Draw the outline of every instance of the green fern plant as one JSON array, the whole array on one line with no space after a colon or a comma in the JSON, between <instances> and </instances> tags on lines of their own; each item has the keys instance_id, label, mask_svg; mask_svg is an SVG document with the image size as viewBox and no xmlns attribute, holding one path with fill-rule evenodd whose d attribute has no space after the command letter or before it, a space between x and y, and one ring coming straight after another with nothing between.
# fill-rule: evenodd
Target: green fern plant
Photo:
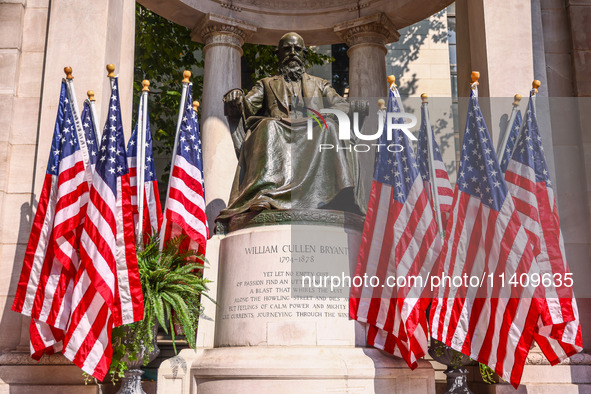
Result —
<instances>
[{"instance_id":1,"label":"green fern plant","mask_svg":"<svg viewBox=\"0 0 591 394\"><path fill-rule=\"evenodd\" d=\"M113 357L110 368L111 377L115 380L122 377L127 368L125 357L131 360L137 360L138 356L143 356L143 366L149 362L149 355L154 349L156 331L155 327L158 323L172 337L173 347L176 355L175 326L183 333L190 348L195 348L195 334L201 307L201 295L211 299L206 293L208 280L203 278L204 256L193 250L181 252L179 247L184 238L177 238L170 240L162 251L159 250L160 239L157 235L153 235L142 250L138 249L137 259L144 300L144 319L132 324L115 328L112 333Z\"/></svg>"},{"instance_id":2,"label":"green fern plant","mask_svg":"<svg viewBox=\"0 0 591 394\"><path fill-rule=\"evenodd\" d=\"M488 384L494 384L496 383L494 377L495 377L495 373L491 368L484 364L480 363L479 364L479 368L481 376L484 382Z\"/></svg>"}]
</instances>

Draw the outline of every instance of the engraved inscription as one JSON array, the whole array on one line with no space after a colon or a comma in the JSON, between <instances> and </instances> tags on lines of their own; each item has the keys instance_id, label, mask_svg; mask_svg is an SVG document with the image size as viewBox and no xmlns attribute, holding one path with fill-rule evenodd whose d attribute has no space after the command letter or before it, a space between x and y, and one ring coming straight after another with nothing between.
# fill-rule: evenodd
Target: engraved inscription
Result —
<instances>
[{"instance_id":1,"label":"engraved inscription","mask_svg":"<svg viewBox=\"0 0 591 394\"><path fill-rule=\"evenodd\" d=\"M226 285L233 286L233 299L227 301L223 308L221 319L226 320L257 319L283 319L288 318L301 319L311 318L348 319L348 294L340 294L338 298L319 296L315 288L306 288L298 287L298 298L291 297L293 285L301 285L303 276L323 276L329 273L314 270L314 263L326 255L342 256L347 262L348 250L346 246L303 244L287 244L253 245L244 248L244 259L251 259L255 256L262 255L266 258L277 259L276 270L255 272L249 269L247 278L242 278ZM291 271L291 263L306 263L307 270ZM307 295L302 297L302 292Z\"/></svg>"}]
</instances>

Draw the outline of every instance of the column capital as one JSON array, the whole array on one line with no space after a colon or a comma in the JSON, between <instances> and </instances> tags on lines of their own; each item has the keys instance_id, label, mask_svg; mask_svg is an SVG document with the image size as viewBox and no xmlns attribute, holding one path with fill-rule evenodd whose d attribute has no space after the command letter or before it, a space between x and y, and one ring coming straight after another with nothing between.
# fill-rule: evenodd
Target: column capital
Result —
<instances>
[{"instance_id":1,"label":"column capital","mask_svg":"<svg viewBox=\"0 0 591 394\"><path fill-rule=\"evenodd\" d=\"M400 36L395 26L387 16L381 12L372 15L359 18L340 23L334 26L334 32L351 48L357 45L367 44L380 46L385 48L385 44L398 40Z\"/></svg>"},{"instance_id":2,"label":"column capital","mask_svg":"<svg viewBox=\"0 0 591 394\"><path fill-rule=\"evenodd\" d=\"M244 21L232 18L211 13L205 15L193 29L191 33L192 40L203 42L205 46L204 50L216 45L223 45L237 47L242 52L241 47L250 36L258 30L256 26Z\"/></svg>"}]
</instances>

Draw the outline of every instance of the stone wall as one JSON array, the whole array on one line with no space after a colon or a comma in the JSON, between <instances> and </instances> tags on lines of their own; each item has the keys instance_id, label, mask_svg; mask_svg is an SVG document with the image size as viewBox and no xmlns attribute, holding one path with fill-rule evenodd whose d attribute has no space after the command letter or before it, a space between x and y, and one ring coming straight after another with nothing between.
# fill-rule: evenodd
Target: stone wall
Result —
<instances>
[{"instance_id":1,"label":"stone wall","mask_svg":"<svg viewBox=\"0 0 591 394\"><path fill-rule=\"evenodd\" d=\"M386 63L386 67L388 75L392 74L396 76L399 90L402 95L419 97L421 93L426 93L431 97L451 97L450 64L449 57L447 11L443 10L413 25L399 30L400 36L399 41L387 44L388 52Z\"/></svg>"},{"instance_id":2,"label":"stone wall","mask_svg":"<svg viewBox=\"0 0 591 394\"><path fill-rule=\"evenodd\" d=\"M550 114L552 122L553 148L556 171L556 187L563 234L568 261L575 278L575 295L579 294L578 299L585 350L591 349L591 293L586 282L591 276L590 251L591 232L589 219L591 188L591 134L589 130L591 107L591 79L591 67L589 54L591 49L591 37L588 32L588 24L591 19L591 1L571 1L547 0L540 2L547 81L547 93L550 98Z\"/></svg>"},{"instance_id":3,"label":"stone wall","mask_svg":"<svg viewBox=\"0 0 591 394\"><path fill-rule=\"evenodd\" d=\"M73 66L77 92L77 99L81 109L88 89L96 90L98 113L106 113L105 92L108 88L105 67L106 63L114 63L119 73L124 126L127 136L131 134L131 117L135 7L134 0L102 0L85 3L84 7L74 6L72 1L63 0L0 0L0 271L3 275L0 284L0 352L23 351L28 353L29 319L10 311L22 265L26 245L45 174L57 108L61 80L64 66ZM3 367L0 381L5 381L7 371Z\"/></svg>"},{"instance_id":4,"label":"stone wall","mask_svg":"<svg viewBox=\"0 0 591 394\"><path fill-rule=\"evenodd\" d=\"M426 93L429 98L429 110L430 122L449 174L451 182L455 182L456 174L456 147L455 136L458 125L454 121L453 113L452 84L451 76L450 53L448 38L447 10L445 9L419 22L400 30L400 37L398 41L387 45L386 68L388 75L394 75L401 96L411 98L404 100L406 110L416 115L418 123L414 131L418 132L420 126L421 102L419 98L422 93Z\"/></svg>"},{"instance_id":5,"label":"stone wall","mask_svg":"<svg viewBox=\"0 0 591 394\"><path fill-rule=\"evenodd\" d=\"M21 316L9 311L11 306L29 233L33 209L37 201L33 191L34 178L40 175L34 172L38 169L36 157L44 65L45 42L49 0L31 0L27 1L3 0L0 4L0 262L2 277L0 284L0 350L14 349L19 343L21 332Z\"/></svg>"}]
</instances>

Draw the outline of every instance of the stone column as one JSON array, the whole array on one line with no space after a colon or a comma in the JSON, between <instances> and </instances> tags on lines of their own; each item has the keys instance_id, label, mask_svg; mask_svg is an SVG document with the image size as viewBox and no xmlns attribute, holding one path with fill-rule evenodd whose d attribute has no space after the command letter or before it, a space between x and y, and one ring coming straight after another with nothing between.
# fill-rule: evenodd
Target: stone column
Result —
<instances>
[{"instance_id":1,"label":"stone column","mask_svg":"<svg viewBox=\"0 0 591 394\"><path fill-rule=\"evenodd\" d=\"M334 27L335 32L349 47L348 51L349 61L349 77L350 97L383 97L387 91L386 70L385 57L387 52L385 44L396 41L400 36L392 22L382 12L373 15L360 18L341 23Z\"/></svg>"},{"instance_id":2,"label":"stone column","mask_svg":"<svg viewBox=\"0 0 591 394\"><path fill-rule=\"evenodd\" d=\"M467 100L461 98L470 96L470 71L480 71L480 78L478 87L481 107L490 133L496 144L501 128L499 120L511 111L512 97L518 93L527 98L534 79L544 80L540 72L534 76L534 45L538 51L538 43L534 41L532 22L532 3L515 0L509 0L496 4L482 0L457 0L456 5L457 31L458 93L460 97L459 120L461 137L463 137L467 107ZM551 135L548 126L548 133L542 136L545 145L552 146ZM526 98L520 106L523 114L528 103ZM519 56L513 56L511 51L515 48L519 48ZM548 159L552 171L552 155ZM548 122L540 117L540 121Z\"/></svg>"},{"instance_id":3,"label":"stone column","mask_svg":"<svg viewBox=\"0 0 591 394\"><path fill-rule=\"evenodd\" d=\"M240 59L242 55L242 46L249 35L256 31L256 27L247 23L234 19L213 14L207 14L193 31L192 36L195 40L204 42L205 46L203 51L205 59L202 102L201 127L206 204L208 221L212 232L215 226L213 221L221 209L227 206L228 200L237 162L228 124L223 111L223 95L231 89L241 87L241 76Z\"/></svg>"},{"instance_id":4,"label":"stone column","mask_svg":"<svg viewBox=\"0 0 591 394\"><path fill-rule=\"evenodd\" d=\"M578 137L571 134L570 138L566 138L569 132L566 125L554 133L556 142L564 145L555 150L557 159L557 171L561 170L566 175L558 183L561 223L566 219L571 225L572 232L570 237L564 234L569 264L573 266L572 260L577 261L577 270L572 268L575 278L580 274L580 278L589 277L589 253L591 241L591 135L588 129L591 116L591 37L588 26L584 28L591 17L591 0L567 0L566 8L570 30L573 82L574 98L572 107L576 108L578 113ZM591 348L591 297L584 280L575 281L575 291L579 296L579 308L585 349L589 352ZM583 220L581 212L587 211L587 221ZM548 28L548 37L556 33ZM567 40L570 34L561 35ZM560 51L565 52L571 48L566 48ZM557 121L562 118L557 116ZM580 290L576 288L578 283Z\"/></svg>"},{"instance_id":5,"label":"stone column","mask_svg":"<svg viewBox=\"0 0 591 394\"><path fill-rule=\"evenodd\" d=\"M240 59L242 55L242 46L247 38L257 30L255 26L239 20L213 14L207 14L192 32L193 39L204 43L204 72L201 121L201 129L206 206L206 211L210 230L213 234L215 227L214 220L222 209L227 206L237 163L237 160L228 124L223 109L223 95L231 89L241 87L241 74ZM204 310L201 316L197 338L197 346L207 348L213 346L216 310L216 305L204 298ZM208 241L206 257L208 264L203 275L212 281L209 287L209 295L215 298L217 293L218 257L220 241L223 236L215 235Z\"/></svg>"},{"instance_id":6,"label":"stone column","mask_svg":"<svg viewBox=\"0 0 591 394\"><path fill-rule=\"evenodd\" d=\"M398 40L400 36L392 22L382 12L372 15L340 23L333 28L335 32L349 47L347 52L349 59L349 97L368 99L370 103L370 114L364 123L363 130L376 130L378 121L375 115L378 110L376 98L383 98L387 96L386 56L387 52L385 44ZM368 152L356 154L360 169L358 177L358 199L362 205L368 200L373 177L374 153L373 149Z\"/></svg>"}]
</instances>

